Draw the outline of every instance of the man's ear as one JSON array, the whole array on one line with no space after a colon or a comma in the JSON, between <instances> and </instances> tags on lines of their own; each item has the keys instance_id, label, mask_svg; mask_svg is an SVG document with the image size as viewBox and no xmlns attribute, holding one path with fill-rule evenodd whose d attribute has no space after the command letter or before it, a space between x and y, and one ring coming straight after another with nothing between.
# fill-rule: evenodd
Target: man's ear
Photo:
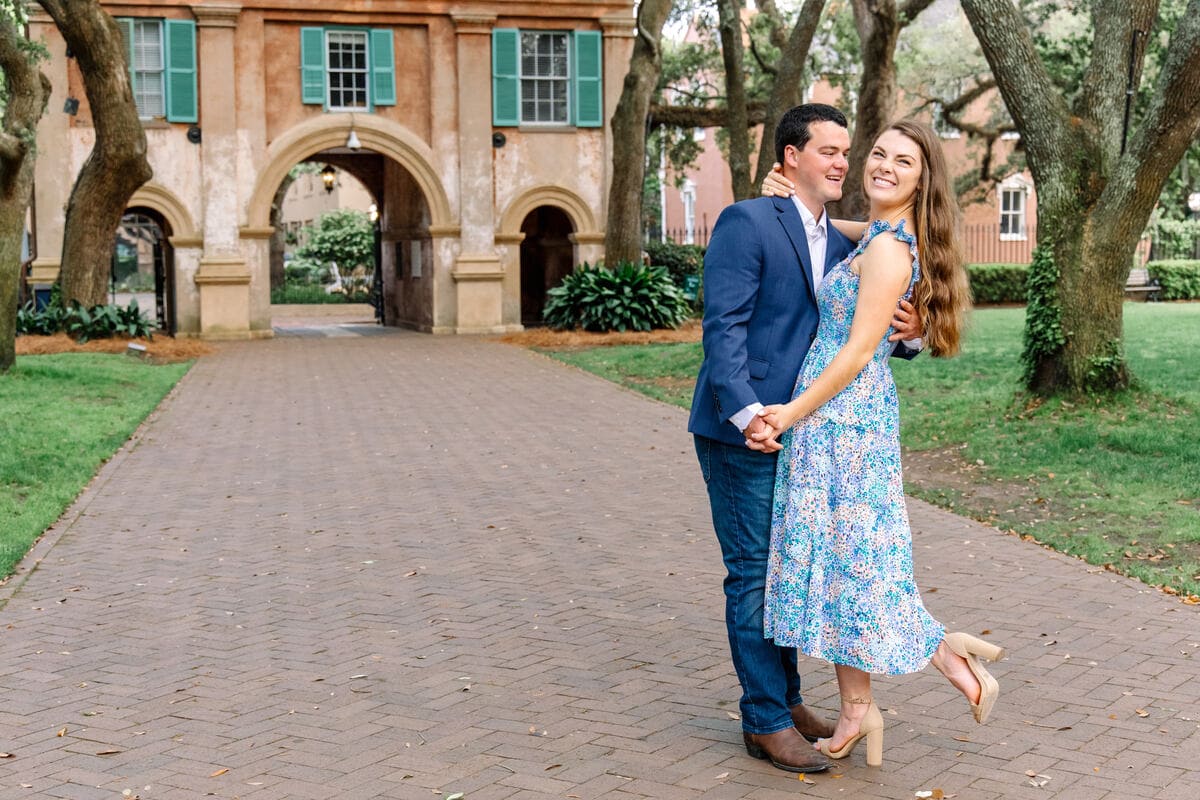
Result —
<instances>
[{"instance_id":1,"label":"man's ear","mask_svg":"<svg viewBox=\"0 0 1200 800\"><path fill-rule=\"evenodd\" d=\"M790 167L794 168L798 166L798 161L800 150L793 145L785 145L784 152L784 165Z\"/></svg>"}]
</instances>

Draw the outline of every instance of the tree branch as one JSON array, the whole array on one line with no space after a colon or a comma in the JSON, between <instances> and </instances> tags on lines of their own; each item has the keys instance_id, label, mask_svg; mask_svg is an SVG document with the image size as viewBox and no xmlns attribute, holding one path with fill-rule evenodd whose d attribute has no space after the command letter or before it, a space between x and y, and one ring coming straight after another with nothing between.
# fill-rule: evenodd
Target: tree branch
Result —
<instances>
[{"instance_id":1,"label":"tree branch","mask_svg":"<svg viewBox=\"0 0 1200 800\"><path fill-rule=\"evenodd\" d=\"M961 4L994 75L1010 115L1025 139L1031 165L1048 176L1071 169L1073 165L1065 163L1067 154L1076 138L1071 132L1070 115L1062 95L1053 84L1035 48L1026 23L1011 0L961 0ZM1080 135L1081 144L1087 139Z\"/></svg>"},{"instance_id":2,"label":"tree branch","mask_svg":"<svg viewBox=\"0 0 1200 800\"><path fill-rule=\"evenodd\" d=\"M1082 89L1076 101L1075 114L1092 122L1099 137L1105 173L1109 172L1120 155L1127 100L1127 86L1138 86L1144 64L1146 42L1159 5L1159 0L1094 0L1091 13L1094 30L1091 59L1084 74ZM1120 56L1112 50L1119 46ZM1129 69L1131 60L1133 68L1132 77Z\"/></svg>"},{"instance_id":3,"label":"tree branch","mask_svg":"<svg viewBox=\"0 0 1200 800\"><path fill-rule=\"evenodd\" d=\"M683 106L655 103L650 106L647 124L654 126L685 128L706 128L711 127L724 128L730 126L730 115L728 107L707 107ZM746 104L746 112L747 128L764 123L766 115L766 104L759 101L751 101Z\"/></svg>"},{"instance_id":4,"label":"tree branch","mask_svg":"<svg viewBox=\"0 0 1200 800\"><path fill-rule=\"evenodd\" d=\"M904 27L914 20L916 16L931 5L936 0L908 0L898 8L898 14L901 27Z\"/></svg>"},{"instance_id":5,"label":"tree branch","mask_svg":"<svg viewBox=\"0 0 1200 800\"><path fill-rule=\"evenodd\" d=\"M1113 224L1120 225L1122 216L1137 219L1144 207L1147 216L1157 199L1163 184L1186 150L1200 133L1200 76L1194 66L1200 62L1200 0L1189 0L1187 8L1172 34L1155 97L1104 191L1101 199L1114 213Z\"/></svg>"}]
</instances>

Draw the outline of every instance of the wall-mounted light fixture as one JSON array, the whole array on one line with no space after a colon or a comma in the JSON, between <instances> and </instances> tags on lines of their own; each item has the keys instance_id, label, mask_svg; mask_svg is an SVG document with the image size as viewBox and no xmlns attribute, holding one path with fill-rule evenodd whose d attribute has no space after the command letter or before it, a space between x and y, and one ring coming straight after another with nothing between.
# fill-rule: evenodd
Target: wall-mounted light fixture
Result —
<instances>
[{"instance_id":1,"label":"wall-mounted light fixture","mask_svg":"<svg viewBox=\"0 0 1200 800\"><path fill-rule=\"evenodd\" d=\"M335 168L331 165L326 165L320 172L322 182L327 193L332 193L336 182L337 172Z\"/></svg>"}]
</instances>

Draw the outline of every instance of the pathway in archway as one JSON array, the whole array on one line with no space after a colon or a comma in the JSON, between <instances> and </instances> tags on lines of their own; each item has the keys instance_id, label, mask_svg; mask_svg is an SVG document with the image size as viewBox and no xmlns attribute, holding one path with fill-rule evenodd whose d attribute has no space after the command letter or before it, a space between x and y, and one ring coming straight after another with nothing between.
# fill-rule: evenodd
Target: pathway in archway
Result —
<instances>
[{"instance_id":1,"label":"pathway in archway","mask_svg":"<svg viewBox=\"0 0 1200 800\"><path fill-rule=\"evenodd\" d=\"M905 798L936 789L969 800L1190 798L1200 783L1200 612L1146 587L921 504L912 504L919 583L934 614L953 627L989 633L1012 653L996 670L1004 692L990 724L975 726L962 699L933 674L878 681L888 723L884 768L868 769L858 753L809 785L744 754L722 619L720 559L683 413L529 352L481 339L396 332L354 341L330 337L229 344L197 364L132 445L116 456L0 594L0 754L0 798L119 798L124 789L147 800L325 798L424 800L464 793L466 800L693 798ZM806 663L806 700L831 716L837 700L828 666Z\"/></svg>"}]
</instances>

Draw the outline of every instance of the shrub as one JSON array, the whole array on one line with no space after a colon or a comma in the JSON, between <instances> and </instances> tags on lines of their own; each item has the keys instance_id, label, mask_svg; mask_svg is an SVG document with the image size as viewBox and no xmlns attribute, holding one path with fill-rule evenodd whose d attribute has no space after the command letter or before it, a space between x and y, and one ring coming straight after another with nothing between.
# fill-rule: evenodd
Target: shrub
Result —
<instances>
[{"instance_id":1,"label":"shrub","mask_svg":"<svg viewBox=\"0 0 1200 800\"><path fill-rule=\"evenodd\" d=\"M310 285L323 283L328 281L330 277L330 272L328 268L316 262L303 258L297 257L285 264L285 281L290 284L299 285Z\"/></svg>"},{"instance_id":2,"label":"shrub","mask_svg":"<svg viewBox=\"0 0 1200 800\"><path fill-rule=\"evenodd\" d=\"M1157 261L1186 259L1195 255L1196 240L1200 238L1200 220L1176 220L1160 218L1151 222L1149 229L1153 244L1153 258Z\"/></svg>"},{"instance_id":3,"label":"shrub","mask_svg":"<svg viewBox=\"0 0 1200 800\"><path fill-rule=\"evenodd\" d=\"M1170 300L1200 299L1200 261L1192 260L1164 260L1148 262L1146 268L1151 279L1159 284L1159 299Z\"/></svg>"},{"instance_id":4,"label":"shrub","mask_svg":"<svg viewBox=\"0 0 1200 800\"><path fill-rule=\"evenodd\" d=\"M1028 265L1008 263L967 264L967 269L971 290L976 304L997 303L1024 303L1026 299L1026 284L1028 273Z\"/></svg>"},{"instance_id":5,"label":"shrub","mask_svg":"<svg viewBox=\"0 0 1200 800\"><path fill-rule=\"evenodd\" d=\"M111 304L101 305L85 308L76 303L65 309L54 301L39 311L31 301L20 309L17 316L17 334L51 335L60 331L65 331L82 343L91 339L110 338L119 335L134 338L151 338L156 324L139 309L137 299L132 299L127 307Z\"/></svg>"},{"instance_id":6,"label":"shrub","mask_svg":"<svg viewBox=\"0 0 1200 800\"><path fill-rule=\"evenodd\" d=\"M672 279L696 310L703 309L703 261L705 250L702 246L651 241L646 244L646 252L651 265L665 267Z\"/></svg>"},{"instance_id":7,"label":"shrub","mask_svg":"<svg viewBox=\"0 0 1200 800\"><path fill-rule=\"evenodd\" d=\"M676 283L681 285L685 277L691 275L702 275L705 248L695 245L677 244L669 241L665 242L651 241L644 246L651 265L664 267Z\"/></svg>"},{"instance_id":8,"label":"shrub","mask_svg":"<svg viewBox=\"0 0 1200 800\"><path fill-rule=\"evenodd\" d=\"M589 331L647 331L657 328L675 328L689 315L689 307L679 288L671 279L666 269L658 266L647 267L623 262L612 270L601 267L590 267L585 263L579 270L566 277L562 283L548 292L543 318L551 326L558 329L582 328Z\"/></svg>"},{"instance_id":9,"label":"shrub","mask_svg":"<svg viewBox=\"0 0 1200 800\"><path fill-rule=\"evenodd\" d=\"M281 287L271 290L271 304L339 304L348 302L347 295L340 293L330 293L322 286L318 284L293 284L289 283Z\"/></svg>"}]
</instances>

